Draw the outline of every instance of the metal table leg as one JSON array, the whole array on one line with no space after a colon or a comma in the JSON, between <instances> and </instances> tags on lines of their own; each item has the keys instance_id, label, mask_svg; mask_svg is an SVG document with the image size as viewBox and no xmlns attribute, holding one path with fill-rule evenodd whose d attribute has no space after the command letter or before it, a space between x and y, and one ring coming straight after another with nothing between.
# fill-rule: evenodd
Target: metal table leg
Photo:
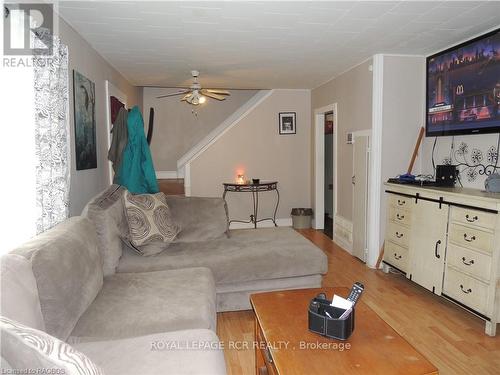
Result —
<instances>
[{"instance_id":1,"label":"metal table leg","mask_svg":"<svg viewBox=\"0 0 500 375\"><path fill-rule=\"evenodd\" d=\"M280 200L280 195L278 190L277 188L275 189L277 196L277 200L274 212L273 218L273 222L275 226L276 227L277 227L276 218L278 208Z\"/></svg>"},{"instance_id":2,"label":"metal table leg","mask_svg":"<svg viewBox=\"0 0 500 375\"><path fill-rule=\"evenodd\" d=\"M230 224L234 222L243 223L253 223L255 230L258 226L258 223L262 221L269 220L273 222L276 228L278 226L276 222L276 216L280 201L280 195L278 190L276 186L278 182L274 182L265 184L265 188L261 189L260 188L261 185L250 186L246 185L240 185L245 187L244 190L239 187L236 189L231 190L226 187L229 186L234 186L234 184L224 184L224 191L222 196L227 206L226 196L227 192L233 191L234 192L252 192L252 197L253 211L250 215L250 221L236 220L229 220ZM272 190L276 190L277 197L276 204L274 210L273 216L261 219L258 218L259 200L259 191L270 191Z\"/></svg>"},{"instance_id":3,"label":"metal table leg","mask_svg":"<svg viewBox=\"0 0 500 375\"><path fill-rule=\"evenodd\" d=\"M257 219L258 214L259 196L258 190L255 191L254 206L254 227L256 230L257 226L258 218Z\"/></svg>"}]
</instances>

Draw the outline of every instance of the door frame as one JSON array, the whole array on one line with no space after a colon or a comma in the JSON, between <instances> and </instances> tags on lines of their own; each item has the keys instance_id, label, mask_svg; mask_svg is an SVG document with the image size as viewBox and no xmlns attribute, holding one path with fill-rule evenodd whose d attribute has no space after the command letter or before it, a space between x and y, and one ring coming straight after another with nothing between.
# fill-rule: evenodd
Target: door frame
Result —
<instances>
[{"instance_id":1,"label":"door frame","mask_svg":"<svg viewBox=\"0 0 500 375\"><path fill-rule=\"evenodd\" d=\"M338 125L338 106L336 102L314 110L315 152L315 189L314 212L314 229L324 229L324 215L325 211L324 206L324 182L325 176L324 169L325 165L324 160L325 156L324 151L324 143L325 137L324 133L325 113L333 112L334 123L333 140L333 163L334 169L333 173L334 181L333 180L334 187L332 192L333 196L333 205L332 209L333 217L333 227L335 227L335 220L337 211L337 155L338 149L337 145Z\"/></svg>"},{"instance_id":2,"label":"door frame","mask_svg":"<svg viewBox=\"0 0 500 375\"><path fill-rule=\"evenodd\" d=\"M113 96L120 100L125 106L127 109L127 96L119 89L109 81L105 79L105 98L106 120L106 143L107 147L106 151L110 149L112 139L111 134L112 125L111 122L111 106L109 98ZM113 184L113 173L112 162L108 160L107 166L108 172L108 181L110 185Z\"/></svg>"},{"instance_id":3,"label":"door frame","mask_svg":"<svg viewBox=\"0 0 500 375\"><path fill-rule=\"evenodd\" d=\"M363 257L362 261L366 263L368 256L368 217L370 194L369 195L370 179L370 162L372 130L370 129L361 130L352 132L352 143L355 148L356 137L367 137L367 150L366 148L367 168L366 190L365 199L365 210L366 208L365 217L365 236L363 253ZM353 193L353 202L352 204L354 213L354 202L356 198ZM353 159L353 172L354 174L355 165L354 156ZM353 234L354 232L354 214L353 215ZM352 250L354 254L354 239L353 242L353 248Z\"/></svg>"}]
</instances>

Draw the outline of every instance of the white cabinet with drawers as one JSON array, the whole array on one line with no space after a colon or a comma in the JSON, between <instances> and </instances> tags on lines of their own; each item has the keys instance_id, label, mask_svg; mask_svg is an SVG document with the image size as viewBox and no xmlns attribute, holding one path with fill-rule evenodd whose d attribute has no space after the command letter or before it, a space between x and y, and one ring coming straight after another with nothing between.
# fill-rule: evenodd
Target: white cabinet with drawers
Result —
<instances>
[{"instance_id":1,"label":"white cabinet with drawers","mask_svg":"<svg viewBox=\"0 0 500 375\"><path fill-rule=\"evenodd\" d=\"M405 273L406 277L431 291L448 299L486 320L486 333L492 336L496 335L496 326L500 316L500 194L492 194L473 189L420 187L406 185L386 184L387 210L387 217L384 253L384 270L393 267Z\"/></svg>"}]
</instances>

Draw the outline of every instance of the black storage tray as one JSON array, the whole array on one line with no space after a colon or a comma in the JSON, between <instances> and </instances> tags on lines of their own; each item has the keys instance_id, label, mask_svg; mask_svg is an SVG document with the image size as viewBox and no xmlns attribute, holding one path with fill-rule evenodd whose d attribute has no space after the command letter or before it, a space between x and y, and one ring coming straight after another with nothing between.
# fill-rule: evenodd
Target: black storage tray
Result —
<instances>
[{"instance_id":1,"label":"black storage tray","mask_svg":"<svg viewBox=\"0 0 500 375\"><path fill-rule=\"evenodd\" d=\"M355 309L353 308L351 313L346 318L338 319L345 311L344 309L337 308L330 305L331 301L323 299L315 298L311 300L308 311L308 322L309 330L320 335L331 338L342 340L347 340L355 329ZM318 312L313 311L312 306L314 301L319 304ZM332 318L326 316L325 311L329 313Z\"/></svg>"}]
</instances>

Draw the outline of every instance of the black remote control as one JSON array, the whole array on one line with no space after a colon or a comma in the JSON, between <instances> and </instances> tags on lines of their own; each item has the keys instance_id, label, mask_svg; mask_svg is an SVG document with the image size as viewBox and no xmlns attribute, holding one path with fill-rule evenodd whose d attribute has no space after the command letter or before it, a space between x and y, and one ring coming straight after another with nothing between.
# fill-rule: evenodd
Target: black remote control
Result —
<instances>
[{"instance_id":1,"label":"black remote control","mask_svg":"<svg viewBox=\"0 0 500 375\"><path fill-rule=\"evenodd\" d=\"M353 306L355 306L360 296L364 290L364 285L359 282L355 282L357 283L354 283L349 295L346 299L352 302L353 302Z\"/></svg>"}]
</instances>

